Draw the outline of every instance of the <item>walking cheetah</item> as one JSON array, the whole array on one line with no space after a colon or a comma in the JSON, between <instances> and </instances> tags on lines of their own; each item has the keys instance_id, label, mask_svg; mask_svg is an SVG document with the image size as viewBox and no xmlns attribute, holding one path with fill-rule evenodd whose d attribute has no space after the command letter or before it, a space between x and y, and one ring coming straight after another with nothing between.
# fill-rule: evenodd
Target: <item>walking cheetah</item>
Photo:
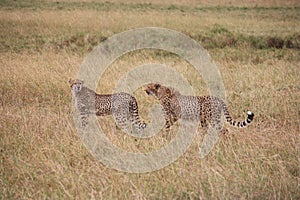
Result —
<instances>
[{"instance_id":1,"label":"walking cheetah","mask_svg":"<svg viewBox=\"0 0 300 200\"><path fill-rule=\"evenodd\" d=\"M247 119L241 122L237 122L233 120L229 113L226 105L224 101L216 97L210 96L186 96L182 95L174 89L163 86L157 83L151 83L146 86L145 92L149 95L154 95L160 102L162 106L164 111L164 115L166 122L166 131L169 132L172 125L180 118L185 119L190 119L200 121L202 127L207 127L209 123L213 127L219 132L223 132L226 130L222 130L221 117L221 113L223 112L225 116L227 122L231 125L237 127L244 127L248 125L254 119L254 114L250 111L247 112Z\"/></svg>"},{"instance_id":2,"label":"walking cheetah","mask_svg":"<svg viewBox=\"0 0 300 200\"><path fill-rule=\"evenodd\" d=\"M97 116L101 116L110 115L114 114L117 124L123 128L128 124L126 124L129 120L133 124L136 129L141 130L146 128L146 123L142 122L139 116L138 111L138 106L136 98L127 93L103 94L97 94L92 90L84 86L84 81L76 79L74 80L70 79L69 82L74 100L75 106L80 113L82 121L82 125L84 128L87 124L87 119L90 114L96 114Z\"/></svg>"}]
</instances>

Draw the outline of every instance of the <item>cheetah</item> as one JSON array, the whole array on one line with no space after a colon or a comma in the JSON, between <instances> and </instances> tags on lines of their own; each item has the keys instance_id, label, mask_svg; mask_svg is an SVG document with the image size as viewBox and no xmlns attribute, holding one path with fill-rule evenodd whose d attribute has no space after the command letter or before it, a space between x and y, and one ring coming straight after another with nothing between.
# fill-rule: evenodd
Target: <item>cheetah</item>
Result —
<instances>
[{"instance_id":1,"label":"cheetah","mask_svg":"<svg viewBox=\"0 0 300 200\"><path fill-rule=\"evenodd\" d=\"M75 107L80 113L82 125L84 127L88 124L87 120L90 114L94 114L97 116L114 115L117 123L121 128L125 128L129 121L137 130L141 130L146 128L146 123L141 120L138 111L138 105L136 99L131 95L127 93L103 94L98 94L89 88L84 86L84 81L77 79L74 80L70 79L69 82L74 102Z\"/></svg>"},{"instance_id":2,"label":"cheetah","mask_svg":"<svg viewBox=\"0 0 300 200\"><path fill-rule=\"evenodd\" d=\"M250 111L247 112L247 117L245 121L239 122L234 121L230 115L226 105L224 101L216 97L212 96L185 96L180 94L177 90L161 85L157 83L151 83L146 86L145 92L149 95L153 95L159 100L164 112L164 115L166 122L165 126L166 132L169 132L171 127L178 119L195 120L200 121L201 126L207 128L209 123L213 127L219 132L225 133L226 129L222 130L221 117L221 113L223 112L227 122L231 125L237 127L244 127L251 123L255 115Z\"/></svg>"}]
</instances>

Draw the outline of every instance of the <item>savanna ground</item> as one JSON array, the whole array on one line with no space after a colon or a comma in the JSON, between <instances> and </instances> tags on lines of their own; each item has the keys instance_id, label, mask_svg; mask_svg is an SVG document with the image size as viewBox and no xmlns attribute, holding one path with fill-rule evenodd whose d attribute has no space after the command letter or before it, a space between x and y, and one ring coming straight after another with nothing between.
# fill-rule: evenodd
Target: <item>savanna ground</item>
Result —
<instances>
[{"instance_id":1,"label":"savanna ground","mask_svg":"<svg viewBox=\"0 0 300 200\"><path fill-rule=\"evenodd\" d=\"M300 18L300 4L297 0L212 1L206 0L200 1L192 0L184 2L175 0L142 2L138 0L123 1L33 1L10 1L0 0L0 7L0 104L0 149L1 153L0 168L0 199L7 199L102 199L230 199L234 198L251 199L300 199ZM246 110L250 109L256 114L252 125L242 130L228 127L229 133L222 137L210 154L202 160L198 156L198 146L203 138L204 131L199 129L196 139L186 153L175 162L160 170L143 174L132 174L116 171L103 165L90 154L77 134L72 117L71 94L67 82L70 77L76 77L79 67L92 48L114 34L134 28L153 26L168 28L184 33L197 41L207 49L220 71L226 88L227 100L232 116L237 119L244 119ZM187 79L198 96L207 92L202 80L185 61L173 55L159 51L145 50L125 55L114 62L101 78L97 92L108 93L112 91L118 78L135 66L154 62L164 64L178 70ZM122 148L137 152L146 152L163 146L167 142L162 131L154 138L136 140L117 129L111 116L99 119L105 130L110 130L108 136L114 144ZM148 121L149 108L155 100L146 96L141 87L134 93L139 103L141 116Z\"/></svg>"}]
</instances>

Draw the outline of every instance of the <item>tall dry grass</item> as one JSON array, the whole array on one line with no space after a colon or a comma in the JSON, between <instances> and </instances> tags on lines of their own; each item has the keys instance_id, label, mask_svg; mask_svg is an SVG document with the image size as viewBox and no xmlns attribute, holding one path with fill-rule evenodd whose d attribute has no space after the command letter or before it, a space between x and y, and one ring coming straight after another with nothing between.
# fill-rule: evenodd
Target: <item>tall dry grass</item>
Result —
<instances>
[{"instance_id":1,"label":"tall dry grass","mask_svg":"<svg viewBox=\"0 0 300 200\"><path fill-rule=\"evenodd\" d=\"M228 198L251 199L299 199L300 170L299 165L300 122L299 118L300 98L299 49L276 48L256 49L251 46L243 46L218 48L212 47L208 50L218 66L225 85L229 107L234 118L244 119L246 110L251 109L256 115L252 125L244 129L229 128L229 134L222 137L211 153L204 159L198 158L198 145L203 140L204 131L199 128L196 139L186 153L174 163L160 170L144 174L129 174L113 170L103 165L90 154L78 136L71 115L71 95L67 82L70 77L75 77L78 69L88 52L85 48L87 44L71 43L75 48L71 46L57 47L57 41L68 39L77 34L93 34L107 37L117 32L135 27L148 26L163 26L184 32L193 36L206 31L218 23L232 32L253 35L276 35L280 37L296 34L299 30L298 14L294 12L286 14L280 10L267 11L270 16L256 11L227 11L209 10L205 12L187 12L151 10L145 13L133 9L125 11L101 11L78 8L68 11L42 9L27 11L22 8L15 8L11 10L3 9L0 13L1 28L0 79L0 174L0 198L5 199L38 199L42 198L69 199L203 199L211 198L220 199ZM166 64L182 73L195 89L196 94L200 95L207 92L201 77L197 76L186 62L176 57L151 51L141 51L122 57L110 66L104 75L97 90L104 93L112 91L114 87L110 77L118 77L135 66L151 62ZM99 118L100 125L112 131L107 135L115 145L128 150L144 152L161 147L168 142L162 132L154 138L135 140L115 127L112 117ZM153 103L154 99L147 97L141 88L135 92L143 118L147 119L149 108ZM42 43L37 42L37 38L43 39Z\"/></svg>"}]
</instances>

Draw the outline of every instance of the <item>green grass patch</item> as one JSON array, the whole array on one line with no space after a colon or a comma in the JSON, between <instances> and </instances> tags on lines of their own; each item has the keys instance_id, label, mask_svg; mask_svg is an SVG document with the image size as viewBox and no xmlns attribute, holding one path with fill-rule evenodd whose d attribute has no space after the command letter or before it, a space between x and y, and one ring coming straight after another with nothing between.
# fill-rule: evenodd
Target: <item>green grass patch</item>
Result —
<instances>
[{"instance_id":1,"label":"green grass patch","mask_svg":"<svg viewBox=\"0 0 300 200\"><path fill-rule=\"evenodd\" d=\"M291 49L300 50L300 34L296 34L283 37L277 36L258 36L233 33L227 29L219 25L214 25L210 30L202 32L198 34L190 33L184 33L198 42L205 48L209 50L219 48L237 48L262 49ZM32 35L22 36L14 35L14 39L7 36L0 39L0 52L10 51L19 52L23 50L29 50L40 51L43 49L47 48L59 50L66 50L78 53L86 53L92 50L96 46L107 39L110 35L98 33L77 32L73 34L54 37L49 36L49 37L38 34L39 35Z\"/></svg>"},{"instance_id":2,"label":"green grass patch","mask_svg":"<svg viewBox=\"0 0 300 200\"><path fill-rule=\"evenodd\" d=\"M3 9L14 9L45 10L64 10L85 9L101 11L112 11L116 10L123 11L129 10L142 11L150 10L169 11L192 12L205 12L209 11L220 12L243 11L241 12L254 11L258 12L275 11L284 11L286 12L299 10L300 7L296 6L286 6L282 7L276 6L270 6L266 7L254 6L249 7L241 6L207 6L199 4L198 5L178 4L170 2L170 4L164 3L125 3L105 1L103 2L90 1L85 2L75 1L58 1L36 0L0 0L0 7Z\"/></svg>"}]
</instances>

